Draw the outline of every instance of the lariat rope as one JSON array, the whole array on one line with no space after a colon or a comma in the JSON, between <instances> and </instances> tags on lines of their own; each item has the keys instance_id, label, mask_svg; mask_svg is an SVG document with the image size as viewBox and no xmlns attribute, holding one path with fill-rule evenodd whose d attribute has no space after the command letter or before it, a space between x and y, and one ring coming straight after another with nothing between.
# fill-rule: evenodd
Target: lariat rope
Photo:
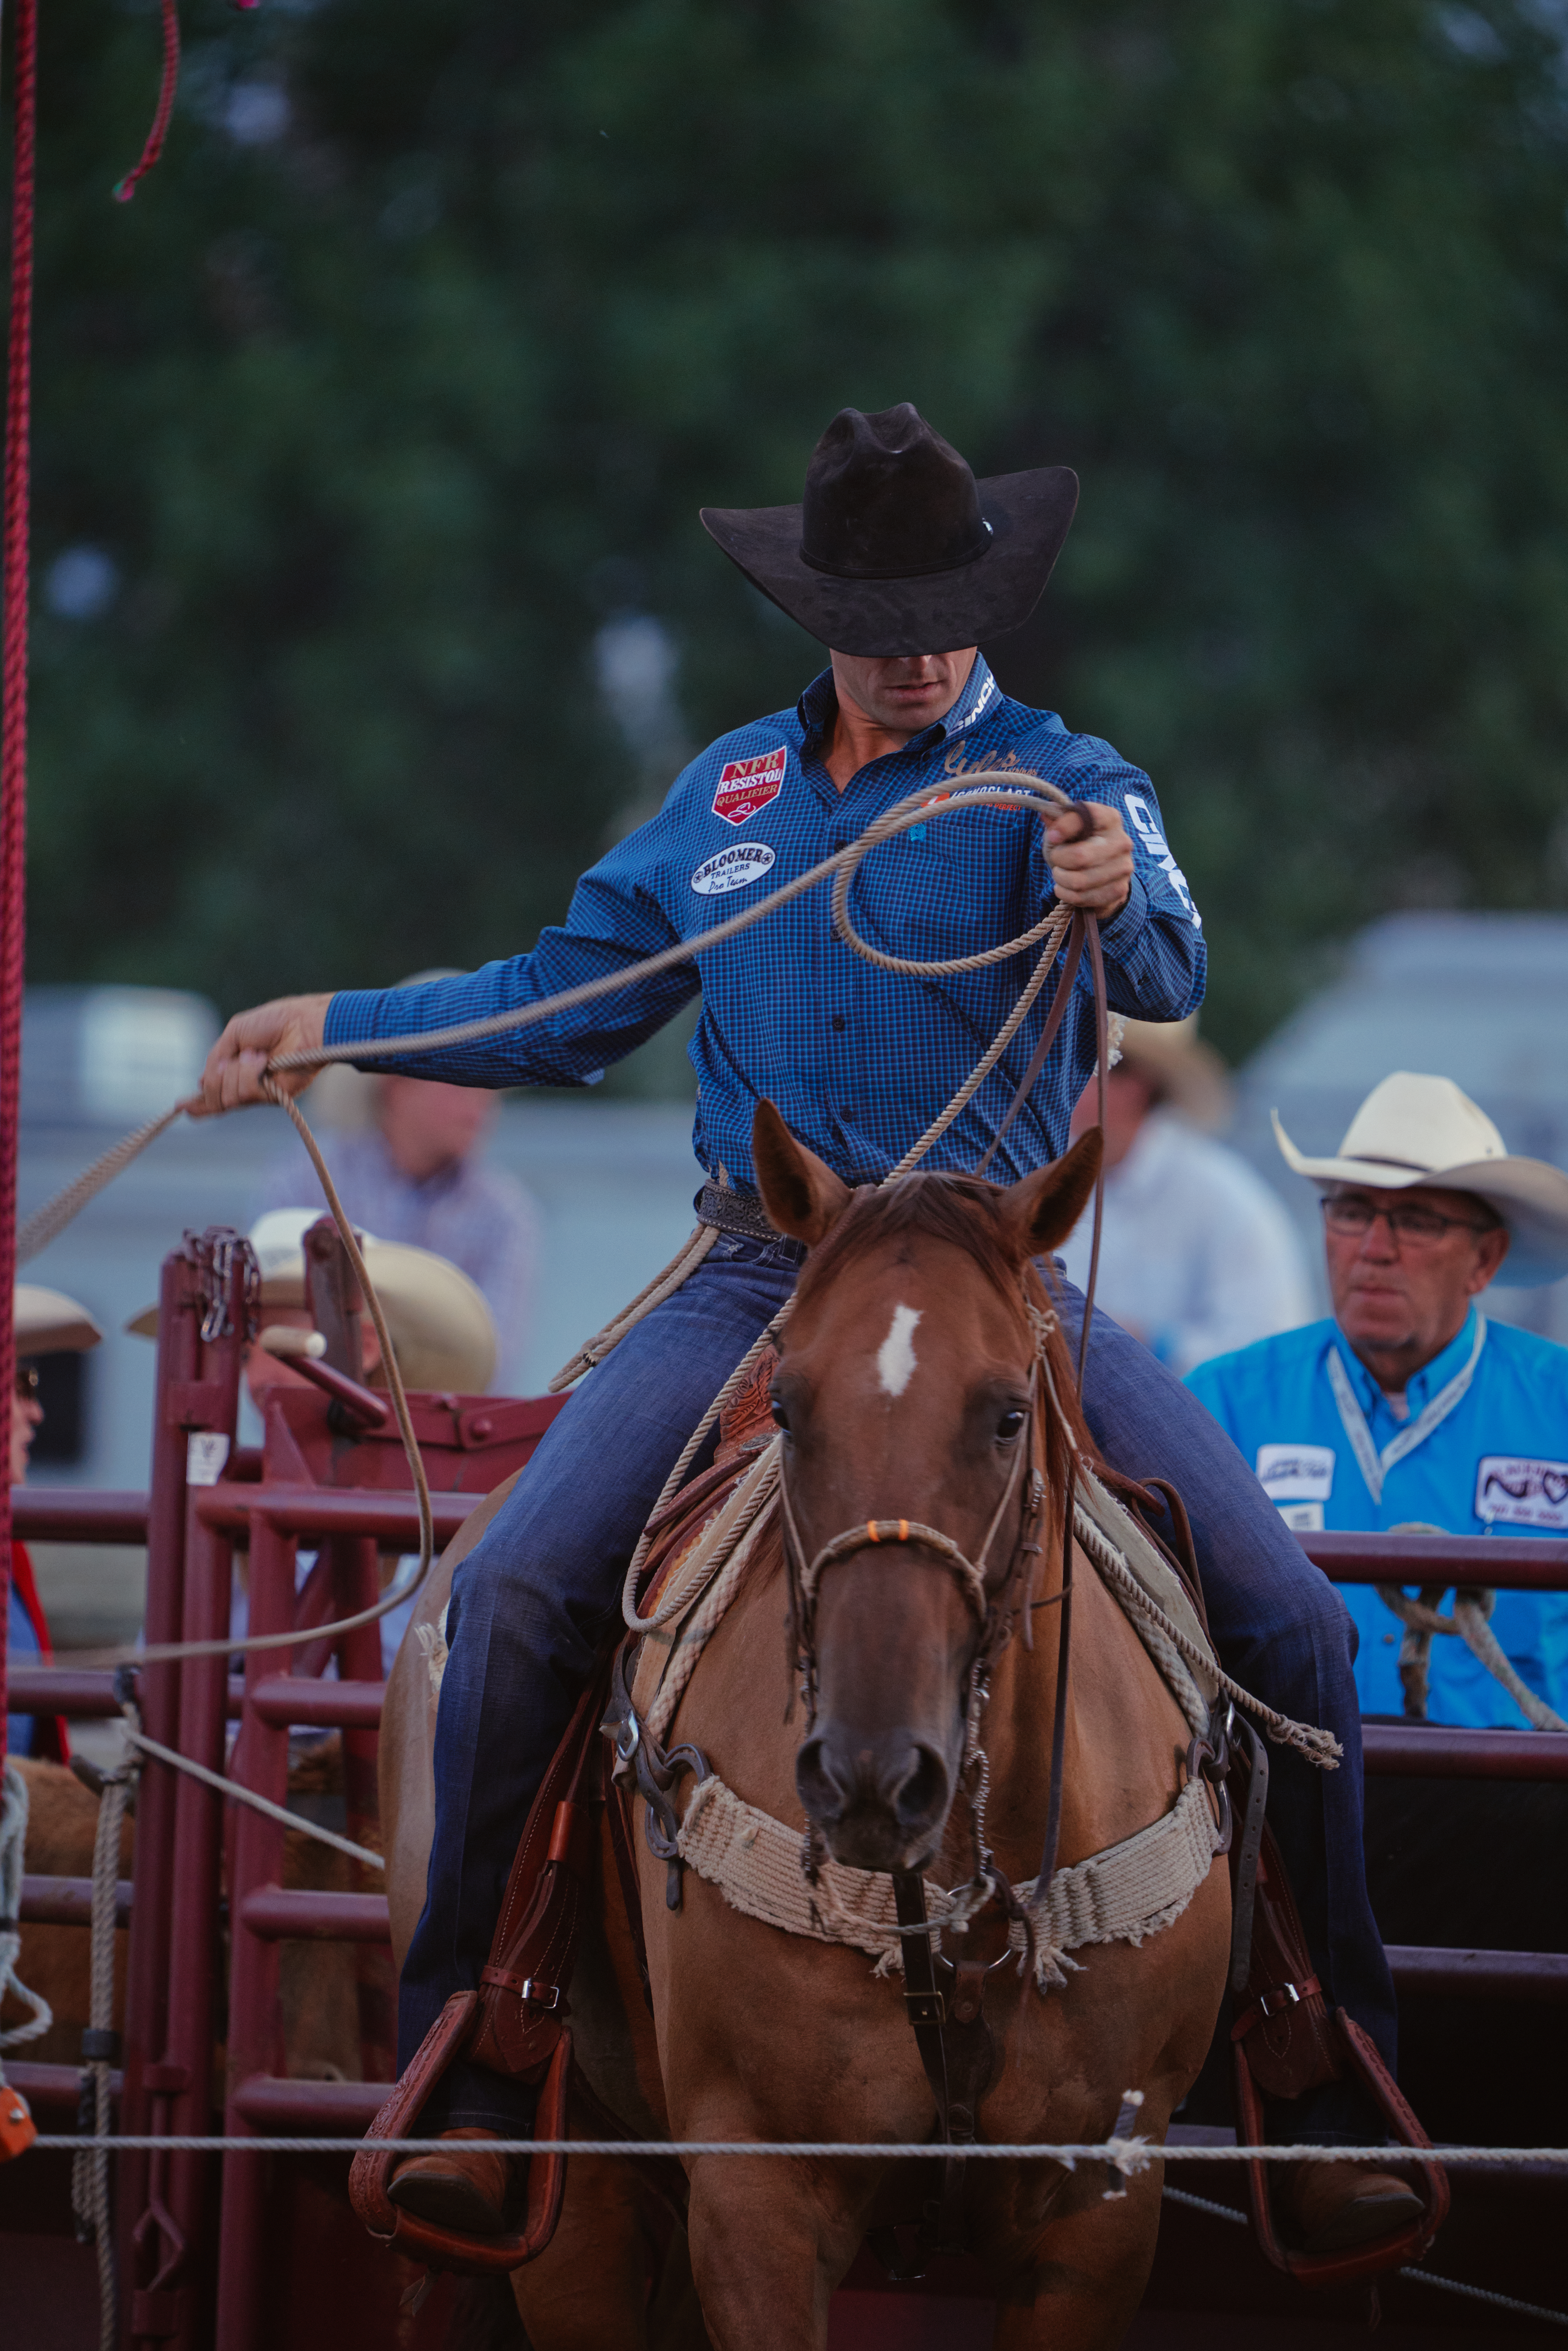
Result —
<instances>
[{"instance_id":1,"label":"lariat rope","mask_svg":"<svg viewBox=\"0 0 1568 2351\"><path fill-rule=\"evenodd\" d=\"M1048 820L1080 805L1046 779L998 768L974 772L958 792L935 797L927 787L899 800L845 847L737 915L647 958L533 1003L439 1030L311 1049L274 1057L263 1073L268 1098L288 1113L311 1157L381 1341L388 1384L421 1508L422 1542L418 1571L366 1610L323 1625L281 1634L169 1645L126 1654L126 1661L140 1664L305 1646L375 1621L416 1594L428 1576L434 1551L427 1485L392 1342L371 1276L319 1146L296 1101L277 1083L278 1076L348 1061L424 1056L525 1029L684 963L744 931L831 875L836 879L831 913L836 932L855 952L884 969L910 977L943 977L981 969L1040 946L1040 957L1010 1013L953 1098L883 1181L892 1182L910 1171L944 1134L997 1065L1044 987L1072 920L1072 910L1053 904L1037 923L1013 939L967 956L924 962L895 957L864 941L849 920L848 898L854 873L871 851L915 825L978 806L1019 809ZM41 1249L180 1115L204 1108L194 1098L183 1101L121 1140L27 1220L17 1239L18 1263ZM701 1445L788 1318L787 1303L725 1384L667 1479L654 1512L677 1490ZM637 1303L643 1313L675 1286L674 1267L655 1280ZM628 1574L628 1590L633 1590L649 1540L644 1532ZM683 1255L685 1274L698 1262L696 1238ZM609 1330L631 1328L631 1308Z\"/></svg>"},{"instance_id":2,"label":"lariat rope","mask_svg":"<svg viewBox=\"0 0 1568 2351\"><path fill-rule=\"evenodd\" d=\"M1525 1684L1491 1631L1488 1621L1495 1605L1496 1592L1489 1588L1456 1591L1453 1615L1442 1614L1438 1605L1447 1586L1425 1585L1414 1600L1396 1584L1377 1584L1376 1594L1405 1625L1398 1663L1407 1719L1427 1719L1428 1667L1433 1636L1460 1636L1478 1661L1509 1694L1534 1730L1568 1731L1568 1722ZM1406 1522L1389 1531L1397 1534L1446 1535L1448 1531L1426 1522Z\"/></svg>"}]
</instances>

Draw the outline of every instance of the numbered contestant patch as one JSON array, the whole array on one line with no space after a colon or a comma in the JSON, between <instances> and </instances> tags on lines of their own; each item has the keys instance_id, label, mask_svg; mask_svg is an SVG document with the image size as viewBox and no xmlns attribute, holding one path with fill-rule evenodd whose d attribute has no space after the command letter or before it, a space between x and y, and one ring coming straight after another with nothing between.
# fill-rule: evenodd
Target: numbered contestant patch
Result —
<instances>
[{"instance_id":1,"label":"numbered contestant patch","mask_svg":"<svg viewBox=\"0 0 1568 2351\"><path fill-rule=\"evenodd\" d=\"M762 841L741 841L706 860L692 874L689 885L701 895L722 894L748 886L768 872L775 862L775 850Z\"/></svg>"},{"instance_id":2,"label":"numbered contestant patch","mask_svg":"<svg viewBox=\"0 0 1568 2351\"><path fill-rule=\"evenodd\" d=\"M1479 1461L1474 1511L1481 1520L1556 1531L1568 1531L1568 1462L1513 1457L1484 1457Z\"/></svg>"},{"instance_id":3,"label":"numbered contestant patch","mask_svg":"<svg viewBox=\"0 0 1568 2351\"><path fill-rule=\"evenodd\" d=\"M779 796L784 781L788 757L787 747L782 746L753 758L729 761L723 766L712 807L713 812L728 823L738 825L749 820Z\"/></svg>"}]
</instances>

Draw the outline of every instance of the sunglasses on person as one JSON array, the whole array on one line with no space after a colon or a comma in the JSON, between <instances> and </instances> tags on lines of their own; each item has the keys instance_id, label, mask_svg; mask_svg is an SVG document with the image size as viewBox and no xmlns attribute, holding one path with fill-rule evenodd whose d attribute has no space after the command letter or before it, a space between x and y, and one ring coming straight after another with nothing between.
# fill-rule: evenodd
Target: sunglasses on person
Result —
<instances>
[{"instance_id":1,"label":"sunglasses on person","mask_svg":"<svg viewBox=\"0 0 1568 2351\"><path fill-rule=\"evenodd\" d=\"M36 1402L40 1393L40 1373L37 1364L24 1364L18 1365L16 1372L15 1391L16 1397L23 1402Z\"/></svg>"},{"instance_id":2,"label":"sunglasses on person","mask_svg":"<svg viewBox=\"0 0 1568 2351\"><path fill-rule=\"evenodd\" d=\"M1339 1238L1364 1238L1379 1217L1386 1219L1395 1246L1422 1249L1436 1247L1450 1228L1463 1228L1478 1235L1493 1228L1472 1218L1447 1215L1423 1204L1413 1202L1375 1202L1354 1194L1325 1196L1321 1201L1326 1229Z\"/></svg>"}]
</instances>

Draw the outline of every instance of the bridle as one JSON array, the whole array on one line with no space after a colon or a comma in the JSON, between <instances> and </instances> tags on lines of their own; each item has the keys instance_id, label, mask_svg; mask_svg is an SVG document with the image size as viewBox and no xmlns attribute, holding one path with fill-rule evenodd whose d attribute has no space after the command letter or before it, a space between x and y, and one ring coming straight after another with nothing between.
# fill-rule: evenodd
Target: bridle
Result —
<instances>
[{"instance_id":1,"label":"bridle","mask_svg":"<svg viewBox=\"0 0 1568 2351\"><path fill-rule=\"evenodd\" d=\"M779 1463L779 1486L784 1551L789 1578L798 1668L809 1733L816 1722L818 1686L815 1633L818 1593L826 1569L871 1547L915 1548L933 1556L951 1572L982 1629L967 1677L966 1750L975 1750L978 1719L988 1694L989 1676L1020 1612L1011 1596L1026 1578L1026 1564L1041 1551L1036 1537L1047 1486L1040 1458L1040 1377L1049 1334L1056 1317L1039 1309L1025 1291L1024 1309L1035 1332L1023 1431L977 1557L972 1560L949 1534L921 1520L899 1517L856 1522L808 1555L801 1537L784 1459ZM1017 1534L1007 1571L993 1593L990 1583L992 1547L1022 1491ZM1046 1374L1046 1384L1054 1400L1054 1386ZM1028 1597L1021 1610L1028 1624ZM974 1757L966 1751L966 1769Z\"/></svg>"}]
</instances>

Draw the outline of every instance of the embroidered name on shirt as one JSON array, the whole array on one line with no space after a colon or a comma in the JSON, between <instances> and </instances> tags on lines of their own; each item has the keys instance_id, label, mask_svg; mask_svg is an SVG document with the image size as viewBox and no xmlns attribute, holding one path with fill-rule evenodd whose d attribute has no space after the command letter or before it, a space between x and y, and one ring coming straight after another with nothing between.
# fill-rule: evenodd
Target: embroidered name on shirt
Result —
<instances>
[{"instance_id":1,"label":"embroidered name on shirt","mask_svg":"<svg viewBox=\"0 0 1568 2351\"><path fill-rule=\"evenodd\" d=\"M788 758L787 747L782 746L753 758L727 761L723 767L712 807L713 812L729 824L742 824L778 797L783 786Z\"/></svg>"},{"instance_id":2,"label":"embroidered name on shirt","mask_svg":"<svg viewBox=\"0 0 1568 2351\"><path fill-rule=\"evenodd\" d=\"M1124 795L1126 809L1135 831L1146 852L1165 872L1173 888L1187 910L1194 927L1201 930L1202 925L1186 878L1175 860L1148 805L1139 794L1129 792Z\"/></svg>"},{"instance_id":3,"label":"embroidered name on shirt","mask_svg":"<svg viewBox=\"0 0 1568 2351\"><path fill-rule=\"evenodd\" d=\"M1331 1499L1336 1456L1332 1447L1272 1443L1259 1447L1254 1470L1260 1481L1273 1502L1324 1502Z\"/></svg>"},{"instance_id":4,"label":"embroidered name on shirt","mask_svg":"<svg viewBox=\"0 0 1568 2351\"><path fill-rule=\"evenodd\" d=\"M1478 1465L1474 1513L1483 1520L1560 1531L1568 1530L1568 1462L1511 1457L1483 1457Z\"/></svg>"},{"instance_id":5,"label":"embroidered name on shirt","mask_svg":"<svg viewBox=\"0 0 1568 2351\"><path fill-rule=\"evenodd\" d=\"M723 894L750 885L774 865L776 853L770 845L758 841L738 842L706 861L691 874L690 886L701 895Z\"/></svg>"}]
</instances>

